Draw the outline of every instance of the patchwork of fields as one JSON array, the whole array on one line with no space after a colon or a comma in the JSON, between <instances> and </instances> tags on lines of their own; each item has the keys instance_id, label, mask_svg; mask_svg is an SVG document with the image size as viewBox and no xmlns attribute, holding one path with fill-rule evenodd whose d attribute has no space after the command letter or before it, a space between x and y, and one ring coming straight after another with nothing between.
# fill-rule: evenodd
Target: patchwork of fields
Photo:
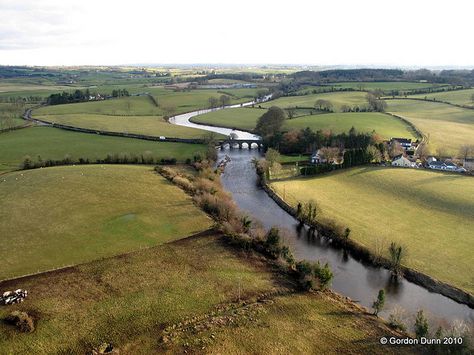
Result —
<instances>
[{"instance_id":1,"label":"patchwork of fields","mask_svg":"<svg viewBox=\"0 0 474 355\"><path fill-rule=\"evenodd\" d=\"M474 292L474 283L471 272L474 259L472 252L474 248L474 237L472 233L474 229L474 178L453 174L414 169L399 169L362 167L323 175L311 178L277 182L271 183L272 187L282 196L285 190L285 197L291 205L314 199L322 208L322 218L332 218L351 229L351 238L375 252L379 252L381 244L385 253L391 241L402 243L408 250L408 257L405 263L410 267L470 292Z\"/></svg>"},{"instance_id":2,"label":"patchwork of fields","mask_svg":"<svg viewBox=\"0 0 474 355\"><path fill-rule=\"evenodd\" d=\"M3 241L0 253L1 264L0 279L10 278L64 266L72 265L155 245L187 236L208 229L211 225L211 220L193 204L190 197L156 173L149 167L118 165L91 165L58 167L17 172L2 175L0 185L0 235L9 237Z\"/></svg>"},{"instance_id":3,"label":"patchwork of fields","mask_svg":"<svg viewBox=\"0 0 474 355\"><path fill-rule=\"evenodd\" d=\"M336 113L320 114L300 116L292 119L286 120L282 130L302 129L309 127L314 131L320 130L338 133L348 132L354 126L358 131L370 133L374 131L384 138L389 139L392 137L404 137L416 139L416 135L410 127L402 121L386 114L371 112L366 112L362 113ZM217 111L194 117L192 121L198 123L223 126L245 130L252 130L255 128L258 118L266 111L258 108L234 108L236 109L223 110ZM276 103L272 101L266 104Z\"/></svg>"}]
</instances>

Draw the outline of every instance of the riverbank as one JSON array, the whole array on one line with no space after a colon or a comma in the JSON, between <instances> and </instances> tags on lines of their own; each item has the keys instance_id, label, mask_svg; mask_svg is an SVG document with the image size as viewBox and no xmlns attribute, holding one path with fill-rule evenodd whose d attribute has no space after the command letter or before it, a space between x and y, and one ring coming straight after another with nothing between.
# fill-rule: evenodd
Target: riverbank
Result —
<instances>
[{"instance_id":1,"label":"riverbank","mask_svg":"<svg viewBox=\"0 0 474 355\"><path fill-rule=\"evenodd\" d=\"M474 308L474 297L469 293L456 287L440 281L428 275L408 267L402 267L402 271L405 278L410 281L425 288L430 291L438 293L450 298L460 303L468 305L470 308ZM320 235L331 239L331 243L350 252L353 257L378 267L390 268L390 261L387 259L374 254L371 250L351 239L347 240L332 228L322 224L318 223L314 225ZM261 178L262 187L271 198L283 209L292 216L296 218L297 214L296 210L273 190L269 185L264 178Z\"/></svg>"}]
</instances>

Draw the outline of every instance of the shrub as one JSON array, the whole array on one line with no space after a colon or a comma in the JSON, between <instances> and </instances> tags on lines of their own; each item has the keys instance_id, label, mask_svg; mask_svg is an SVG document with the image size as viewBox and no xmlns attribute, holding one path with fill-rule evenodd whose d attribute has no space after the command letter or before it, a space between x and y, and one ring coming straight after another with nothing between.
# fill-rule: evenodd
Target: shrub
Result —
<instances>
[{"instance_id":1,"label":"shrub","mask_svg":"<svg viewBox=\"0 0 474 355\"><path fill-rule=\"evenodd\" d=\"M12 311L5 319L6 322L13 325L17 327L20 332L24 332L26 333L33 332L35 328L34 326L34 322L32 318L28 313L19 311Z\"/></svg>"},{"instance_id":2,"label":"shrub","mask_svg":"<svg viewBox=\"0 0 474 355\"><path fill-rule=\"evenodd\" d=\"M171 181L179 187L188 192L193 192L194 190L194 186L187 178L177 175Z\"/></svg>"},{"instance_id":3,"label":"shrub","mask_svg":"<svg viewBox=\"0 0 474 355\"><path fill-rule=\"evenodd\" d=\"M424 314L423 310L419 310L416 315L415 323L414 327L415 329L415 333L417 338L426 337L428 334L429 327L428 322Z\"/></svg>"},{"instance_id":4,"label":"shrub","mask_svg":"<svg viewBox=\"0 0 474 355\"><path fill-rule=\"evenodd\" d=\"M329 286L334 276L330 268L328 263L326 263L322 268L320 265L319 261L315 264L314 269L314 274L318 279L320 284L320 288L324 290L325 289Z\"/></svg>"},{"instance_id":5,"label":"shrub","mask_svg":"<svg viewBox=\"0 0 474 355\"><path fill-rule=\"evenodd\" d=\"M403 321L403 311L399 308L395 308L393 312L389 315L388 320L388 322L389 326L396 330L405 331L407 330L407 328Z\"/></svg>"}]
</instances>

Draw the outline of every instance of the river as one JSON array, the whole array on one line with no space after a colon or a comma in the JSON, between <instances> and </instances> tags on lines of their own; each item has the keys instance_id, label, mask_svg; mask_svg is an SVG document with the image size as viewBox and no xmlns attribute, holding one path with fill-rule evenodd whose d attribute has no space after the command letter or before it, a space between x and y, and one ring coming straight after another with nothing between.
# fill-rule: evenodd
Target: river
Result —
<instances>
[{"instance_id":1,"label":"river","mask_svg":"<svg viewBox=\"0 0 474 355\"><path fill-rule=\"evenodd\" d=\"M318 260L329 263L334 274L331 290L348 297L364 306L370 308L379 290L383 288L386 292L386 305L380 315L386 318L395 308L402 309L408 323L412 324L414 315L419 309L423 309L428 318L435 324L441 324L446 326L456 320L462 320L469 323L474 324L474 310L463 304L458 303L440 294L431 292L420 286L401 278L395 283L390 276L390 272L383 268L374 267L357 260L343 250L335 247L325 237L308 238L305 228L298 232L296 220L276 204L257 183L257 176L251 159L260 157L260 152L253 149L230 149L218 152L221 159L226 154L232 157L222 176L222 182L225 189L231 193L239 208L255 220L259 221L267 228L274 226L287 230L288 236L285 241L290 247L297 260L304 259L313 261ZM233 132L241 139L254 139L260 137L248 132L192 123L189 118L208 112L212 110L202 110L175 116L170 121L171 123L184 126L202 129L227 135ZM234 105L228 107L239 107L242 105ZM242 106L252 105L247 103Z\"/></svg>"}]
</instances>

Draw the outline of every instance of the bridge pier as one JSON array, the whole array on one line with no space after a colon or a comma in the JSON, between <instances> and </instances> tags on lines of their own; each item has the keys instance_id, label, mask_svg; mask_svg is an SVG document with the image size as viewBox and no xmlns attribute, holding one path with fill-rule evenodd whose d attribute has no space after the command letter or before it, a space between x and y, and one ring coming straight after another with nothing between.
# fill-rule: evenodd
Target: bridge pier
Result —
<instances>
[{"instance_id":1,"label":"bridge pier","mask_svg":"<svg viewBox=\"0 0 474 355\"><path fill-rule=\"evenodd\" d=\"M219 146L221 150L224 149L227 144L229 145L229 149L237 148L235 147L238 146L238 149L241 150L243 149L243 144L247 144L249 150L252 149L252 144L256 144L257 145L257 149L260 150L263 148L263 143L259 140L246 140L232 139L229 139L219 142Z\"/></svg>"}]
</instances>

